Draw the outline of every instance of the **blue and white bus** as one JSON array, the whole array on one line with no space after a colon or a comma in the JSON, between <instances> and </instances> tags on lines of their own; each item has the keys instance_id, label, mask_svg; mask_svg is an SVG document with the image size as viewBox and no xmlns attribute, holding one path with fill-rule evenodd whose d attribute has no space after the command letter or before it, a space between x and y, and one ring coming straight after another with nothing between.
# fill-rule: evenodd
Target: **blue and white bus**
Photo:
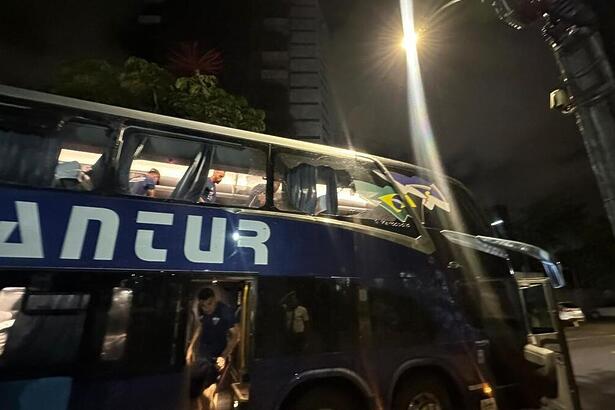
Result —
<instances>
[{"instance_id":1,"label":"blue and white bus","mask_svg":"<svg viewBox=\"0 0 615 410\"><path fill-rule=\"evenodd\" d=\"M220 410L234 408L300 410L333 409L522 409L557 400L572 403L567 353L554 318L548 287L563 285L559 269L542 249L488 237L488 227L467 191L456 181L404 163L350 151L3 86L0 90L0 409L189 409L187 351L194 329L193 309L197 292L208 286L236 312L240 333L239 342L210 393L210 407ZM519 251L542 260L548 276L520 283L507 259L509 251ZM299 329L289 324L289 294L301 308L302 324ZM134 181L148 181L147 192L131 189ZM223 176L212 183L214 171Z\"/></svg>"}]
</instances>

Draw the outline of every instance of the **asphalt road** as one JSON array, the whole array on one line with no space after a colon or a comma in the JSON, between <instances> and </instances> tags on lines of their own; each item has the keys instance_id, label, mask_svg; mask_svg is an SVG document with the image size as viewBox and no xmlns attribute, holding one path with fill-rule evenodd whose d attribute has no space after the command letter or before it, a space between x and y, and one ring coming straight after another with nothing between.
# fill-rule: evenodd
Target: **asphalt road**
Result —
<instances>
[{"instance_id":1,"label":"asphalt road","mask_svg":"<svg viewBox=\"0 0 615 410\"><path fill-rule=\"evenodd\" d=\"M577 382L580 392L583 410L606 410L615 409L615 321L608 322L592 322L583 324L578 328L568 328L566 332Z\"/></svg>"}]
</instances>

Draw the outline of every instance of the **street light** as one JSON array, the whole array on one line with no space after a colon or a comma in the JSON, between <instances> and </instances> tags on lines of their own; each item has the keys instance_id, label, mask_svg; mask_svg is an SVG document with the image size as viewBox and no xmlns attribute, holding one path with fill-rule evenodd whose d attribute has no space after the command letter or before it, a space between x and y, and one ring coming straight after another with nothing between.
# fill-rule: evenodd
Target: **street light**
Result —
<instances>
[{"instance_id":1,"label":"street light","mask_svg":"<svg viewBox=\"0 0 615 410\"><path fill-rule=\"evenodd\" d=\"M409 50L418 46L421 39L421 31L417 32L415 31L403 37L400 43L401 47L405 50Z\"/></svg>"},{"instance_id":2,"label":"street light","mask_svg":"<svg viewBox=\"0 0 615 410\"><path fill-rule=\"evenodd\" d=\"M445 10L454 5L463 1L464 0L451 0L439 7L436 11L432 13L426 18L424 20L417 29L409 34L405 34L403 38L400 43L401 47L405 50L418 47L426 32L428 31L431 24L435 22L436 18L440 16Z\"/></svg>"}]
</instances>

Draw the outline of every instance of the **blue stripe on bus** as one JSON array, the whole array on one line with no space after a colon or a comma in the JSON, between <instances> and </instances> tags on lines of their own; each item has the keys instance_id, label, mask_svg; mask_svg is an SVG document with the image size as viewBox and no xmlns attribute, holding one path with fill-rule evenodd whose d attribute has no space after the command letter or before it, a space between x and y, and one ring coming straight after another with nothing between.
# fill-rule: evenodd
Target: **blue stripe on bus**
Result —
<instances>
[{"instance_id":1,"label":"blue stripe on bus","mask_svg":"<svg viewBox=\"0 0 615 410\"><path fill-rule=\"evenodd\" d=\"M374 274L374 270L400 272L426 264L426 256L416 251L389 241L338 227L306 221L299 221L269 216L237 214L225 209L188 204L180 204L139 198L115 197L73 192L2 187L0 191L0 267L92 268L107 269L224 271L229 272L253 272L263 275L297 275L358 276L362 271ZM89 220L82 250L77 259L67 259L65 254L78 254L77 250L68 248L62 258L63 247L67 249L66 236L71 210L75 207L103 208L113 211L119 218L118 233L112 256L106 260L95 260L100 222ZM210 231L213 218L223 218L226 222L223 259L220 263L196 263L187 259L184 246L188 216L202 216L203 226L199 249L204 251L210 248ZM20 229L24 224L15 224L18 219L16 208L18 202L38 209L42 249L39 257L14 257L4 244L19 244L24 238ZM258 264L255 249L239 246L238 233L245 237L254 236L254 232L237 231L241 220L262 222L268 227L270 236L264 243L267 253L266 258ZM154 262L140 259L135 253L135 241L139 229L153 231L153 248L167 249L165 262ZM136 222L139 211L172 215L172 225L156 225ZM102 238L105 244L112 243L112 238ZM6 239L7 229L12 230ZM354 250L364 250L358 255Z\"/></svg>"}]
</instances>

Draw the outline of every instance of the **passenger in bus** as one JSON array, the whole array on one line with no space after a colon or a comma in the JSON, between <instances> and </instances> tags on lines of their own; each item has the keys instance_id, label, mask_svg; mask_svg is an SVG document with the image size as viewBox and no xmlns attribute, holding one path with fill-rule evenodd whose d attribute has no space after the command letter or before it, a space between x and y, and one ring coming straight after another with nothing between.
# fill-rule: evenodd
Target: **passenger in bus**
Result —
<instances>
[{"instance_id":1,"label":"passenger in bus","mask_svg":"<svg viewBox=\"0 0 615 410\"><path fill-rule=\"evenodd\" d=\"M68 162L63 162L58 164L55 170L54 181L54 187L57 187L65 189L83 191L88 191L93 189L91 181L84 168L78 161L70 161Z\"/></svg>"},{"instance_id":2,"label":"passenger in bus","mask_svg":"<svg viewBox=\"0 0 615 410\"><path fill-rule=\"evenodd\" d=\"M226 365L228 359L239 340L239 326L233 310L219 300L212 288L205 288L200 290L198 294L195 314L197 323L197 328L189 345L186 359L190 366L191 374L190 394L191 398L196 399L200 397L203 391L216 382L218 375Z\"/></svg>"},{"instance_id":3,"label":"passenger in bus","mask_svg":"<svg viewBox=\"0 0 615 410\"><path fill-rule=\"evenodd\" d=\"M266 202L266 184L259 184L254 186L251 191L247 202L247 206L253 208L260 208L264 206ZM273 190L274 194L277 192L280 186L280 181L273 181Z\"/></svg>"},{"instance_id":4,"label":"passenger in bus","mask_svg":"<svg viewBox=\"0 0 615 410\"><path fill-rule=\"evenodd\" d=\"M216 201L217 192L216 185L221 182L225 175L225 171L221 170L214 170L212 176L207 179L206 185L202 195L201 196L198 201L200 203L215 203Z\"/></svg>"},{"instance_id":5,"label":"passenger in bus","mask_svg":"<svg viewBox=\"0 0 615 410\"><path fill-rule=\"evenodd\" d=\"M130 190L131 195L154 197L155 195L155 186L159 183L160 177L160 173L157 169L153 168L146 174L132 178L129 182Z\"/></svg>"}]
</instances>

